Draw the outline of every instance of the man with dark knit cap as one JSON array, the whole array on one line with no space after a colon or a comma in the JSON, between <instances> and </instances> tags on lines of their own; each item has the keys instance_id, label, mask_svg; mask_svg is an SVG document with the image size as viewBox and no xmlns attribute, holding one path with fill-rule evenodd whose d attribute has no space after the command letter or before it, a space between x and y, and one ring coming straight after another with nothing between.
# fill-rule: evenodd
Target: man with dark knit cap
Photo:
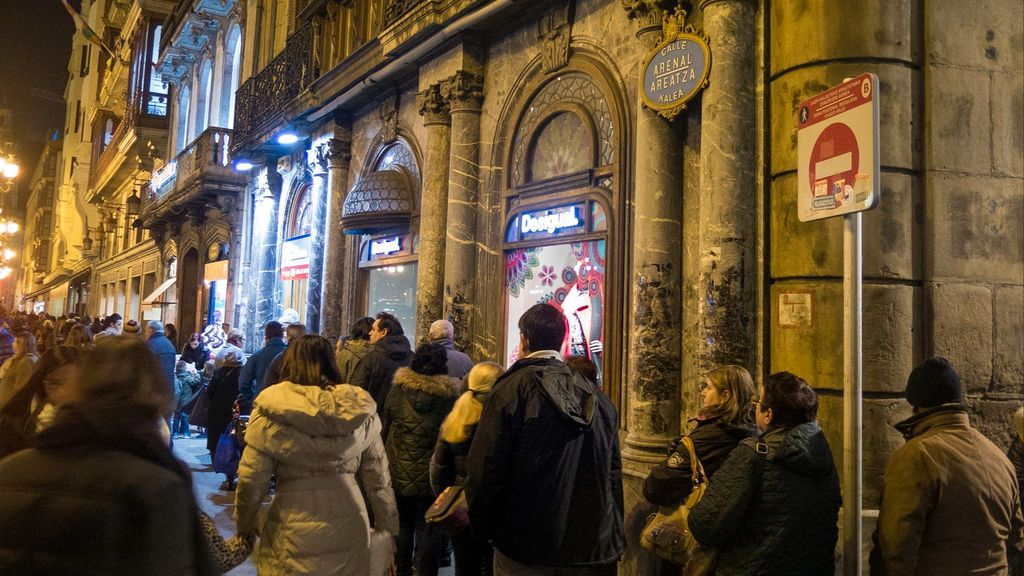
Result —
<instances>
[{"instance_id":1,"label":"man with dark knit cap","mask_svg":"<svg viewBox=\"0 0 1024 576\"><path fill-rule=\"evenodd\" d=\"M913 416L895 425L908 441L890 456L886 472L875 546L871 558L872 573L893 576L989 575L1006 574L1010 563L1024 547L1024 521L1020 507L1020 494L1011 463L999 448L971 426L963 400L960 377L948 360L933 356L910 373L906 389L906 399L913 409Z\"/></svg>"}]
</instances>

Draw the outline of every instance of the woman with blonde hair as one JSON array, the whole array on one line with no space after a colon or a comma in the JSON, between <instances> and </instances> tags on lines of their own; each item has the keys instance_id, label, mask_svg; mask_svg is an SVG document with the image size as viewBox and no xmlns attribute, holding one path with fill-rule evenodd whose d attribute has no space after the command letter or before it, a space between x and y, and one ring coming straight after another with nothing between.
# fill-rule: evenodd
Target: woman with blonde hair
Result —
<instances>
[{"instance_id":1,"label":"woman with blonde hair","mask_svg":"<svg viewBox=\"0 0 1024 576\"><path fill-rule=\"evenodd\" d=\"M64 345L83 350L87 350L93 346L93 339L85 325L76 323L70 329L65 339Z\"/></svg>"},{"instance_id":2,"label":"woman with blonde hair","mask_svg":"<svg viewBox=\"0 0 1024 576\"><path fill-rule=\"evenodd\" d=\"M21 388L28 379L38 358L35 336L29 332L25 331L16 333L13 344L14 355L0 366L0 401L6 400L15 391Z\"/></svg>"},{"instance_id":3,"label":"woman with blonde hair","mask_svg":"<svg viewBox=\"0 0 1024 576\"><path fill-rule=\"evenodd\" d=\"M688 434L706 475L713 481L714 475L732 451L744 439L756 435L756 430L751 405L754 389L752 378L745 368L735 365L725 365L711 371L700 384L702 406L696 418L692 420L695 424ZM684 502L693 488L692 473L689 451L680 438L676 440L664 462L652 469L644 483L643 491L645 499L656 505L676 508Z\"/></svg>"},{"instance_id":4,"label":"woman with blonde hair","mask_svg":"<svg viewBox=\"0 0 1024 576\"><path fill-rule=\"evenodd\" d=\"M58 408L73 399L74 385L77 379L80 350L67 346L57 346L43 354L26 383L0 405L0 459L28 446L29 439L52 423Z\"/></svg>"},{"instance_id":5,"label":"woman with blonde hair","mask_svg":"<svg viewBox=\"0 0 1024 576\"><path fill-rule=\"evenodd\" d=\"M375 402L366 390L337 382L339 378L331 343L319 335L307 335L291 341L284 355L283 382L267 387L256 397L245 436L246 446L239 465L235 499L238 534L243 537L260 533L261 543L255 560L259 574L353 575L370 573L371 529L366 502L371 506L376 530L396 534L398 530L397 511ZM271 476L276 476L276 492L261 528L258 524L262 503L269 491Z\"/></svg>"},{"instance_id":6,"label":"woman with blonde hair","mask_svg":"<svg viewBox=\"0 0 1024 576\"><path fill-rule=\"evenodd\" d=\"M451 485L461 485L466 476L465 462L473 437L482 414L483 404L503 370L497 363L487 361L476 364L466 376L467 389L456 401L451 411L442 423L430 466L430 479L432 488L437 495ZM454 549L457 576L492 575L493 549L486 540L476 539L468 530L450 537Z\"/></svg>"},{"instance_id":7,"label":"woman with blonde hair","mask_svg":"<svg viewBox=\"0 0 1024 576\"><path fill-rule=\"evenodd\" d=\"M175 396L161 376L158 361L141 339L113 336L103 339L97 347L82 356L72 399L58 410L53 424L35 436L32 447L0 460L0 535L0 574L185 574L204 576L216 573L202 531L189 473L170 451L164 419L170 411Z\"/></svg>"}]
</instances>

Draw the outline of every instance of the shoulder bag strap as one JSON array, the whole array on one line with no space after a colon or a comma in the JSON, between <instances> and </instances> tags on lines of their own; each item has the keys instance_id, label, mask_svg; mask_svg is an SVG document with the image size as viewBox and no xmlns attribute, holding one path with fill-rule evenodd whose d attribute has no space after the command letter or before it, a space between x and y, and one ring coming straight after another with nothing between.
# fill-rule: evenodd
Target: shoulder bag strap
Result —
<instances>
[{"instance_id":1,"label":"shoulder bag strap","mask_svg":"<svg viewBox=\"0 0 1024 576\"><path fill-rule=\"evenodd\" d=\"M695 487L702 483L706 483L708 479L705 473L702 465L696 453L692 439L688 436L682 436L681 443L685 445L689 454L693 485Z\"/></svg>"}]
</instances>

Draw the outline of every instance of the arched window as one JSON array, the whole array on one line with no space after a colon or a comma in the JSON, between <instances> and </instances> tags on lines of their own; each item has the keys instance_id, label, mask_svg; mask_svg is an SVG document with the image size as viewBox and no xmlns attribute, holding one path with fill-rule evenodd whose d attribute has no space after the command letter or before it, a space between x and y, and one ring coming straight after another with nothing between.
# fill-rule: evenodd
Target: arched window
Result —
<instances>
[{"instance_id":1,"label":"arched window","mask_svg":"<svg viewBox=\"0 0 1024 576\"><path fill-rule=\"evenodd\" d=\"M176 137L176 151L181 152L189 142L189 122L191 98L191 94L189 86L185 85L181 87L178 99L178 104L175 129Z\"/></svg>"},{"instance_id":2,"label":"arched window","mask_svg":"<svg viewBox=\"0 0 1024 576\"><path fill-rule=\"evenodd\" d=\"M193 132L190 136L190 141L199 136L209 125L211 110L212 68L212 62L207 58L199 68L199 73L197 77L197 92L195 124Z\"/></svg>"},{"instance_id":3,"label":"arched window","mask_svg":"<svg viewBox=\"0 0 1024 576\"><path fill-rule=\"evenodd\" d=\"M219 126L233 128L235 111L235 95L239 85L242 54L242 36L240 27L236 24L231 27L225 44L224 67L222 78L222 89Z\"/></svg>"},{"instance_id":4,"label":"arched window","mask_svg":"<svg viewBox=\"0 0 1024 576\"><path fill-rule=\"evenodd\" d=\"M289 213L289 218L287 232L287 237L289 238L311 233L311 218L312 214L311 205L311 199L308 185L303 185L294 198Z\"/></svg>"}]
</instances>

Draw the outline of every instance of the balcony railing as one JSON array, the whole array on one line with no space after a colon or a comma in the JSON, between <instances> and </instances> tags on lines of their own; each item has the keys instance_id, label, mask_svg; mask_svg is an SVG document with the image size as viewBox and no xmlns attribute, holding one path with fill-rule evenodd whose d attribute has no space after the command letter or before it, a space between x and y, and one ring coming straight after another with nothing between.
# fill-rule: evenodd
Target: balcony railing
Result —
<instances>
[{"instance_id":1,"label":"balcony railing","mask_svg":"<svg viewBox=\"0 0 1024 576\"><path fill-rule=\"evenodd\" d=\"M236 92L235 132L239 141L246 140L272 119L278 117L288 103L295 99L315 78L313 63L313 43L312 24L310 21L298 29L287 41L285 48L259 73L245 82Z\"/></svg>"},{"instance_id":2,"label":"balcony railing","mask_svg":"<svg viewBox=\"0 0 1024 576\"><path fill-rule=\"evenodd\" d=\"M172 160L161 166L155 168L150 183L151 192L144 201L142 211L144 213L157 206L175 192L191 188L199 179L210 178L223 182L227 181L244 185L245 177L234 172L231 166L229 151L234 131L225 128L211 127L202 133Z\"/></svg>"},{"instance_id":3,"label":"balcony railing","mask_svg":"<svg viewBox=\"0 0 1024 576\"><path fill-rule=\"evenodd\" d=\"M410 11L415 6L424 0L390 0L385 9L383 27L387 27L402 17L406 13Z\"/></svg>"},{"instance_id":4,"label":"balcony railing","mask_svg":"<svg viewBox=\"0 0 1024 576\"><path fill-rule=\"evenodd\" d=\"M120 153L120 148L123 141L130 132L138 128L150 128L167 129L166 109L161 113L154 113L150 103L143 103L143 92L137 90L133 99L129 102L124 116L113 133L109 142L91 168L89 180L89 188L94 189L108 169ZM147 94L146 97L157 96L162 96L155 94ZM146 112L142 112L142 106L147 106ZM163 96L165 102L166 96Z\"/></svg>"}]
</instances>

